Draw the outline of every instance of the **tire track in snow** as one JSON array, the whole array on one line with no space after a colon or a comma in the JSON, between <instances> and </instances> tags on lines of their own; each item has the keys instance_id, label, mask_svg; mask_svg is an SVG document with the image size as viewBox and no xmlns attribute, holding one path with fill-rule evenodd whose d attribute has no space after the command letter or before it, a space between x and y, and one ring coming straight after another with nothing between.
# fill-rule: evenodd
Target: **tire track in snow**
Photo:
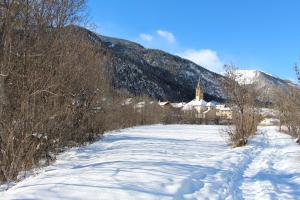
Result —
<instances>
[{"instance_id":1,"label":"tire track in snow","mask_svg":"<svg viewBox=\"0 0 300 200\"><path fill-rule=\"evenodd\" d=\"M273 164L270 158L270 155L274 155L272 157L276 156L275 152L271 153L270 151L275 151L270 149L270 139L265 133L259 136L260 140L260 144L259 145L259 141L253 141L254 145L263 147L259 154L255 157L244 172L243 175L243 180L240 184L239 186L243 194L242 195L243 199L248 199L250 193L251 198L255 199L258 198L263 191L262 190L266 188L266 185L268 188L273 186L271 185L262 184L258 182L253 180L252 177L256 174L263 168L268 168ZM269 154L268 159L266 159L266 154Z\"/></svg>"},{"instance_id":2,"label":"tire track in snow","mask_svg":"<svg viewBox=\"0 0 300 200\"><path fill-rule=\"evenodd\" d=\"M183 184L189 183L182 188L186 188L192 184L195 185L199 185L202 187L190 187L184 191L184 190L180 192L184 194L182 194L179 199L198 199L201 197L200 199L242 199L242 192L239 187L243 180L243 176L245 171L257 156L261 153L262 149L255 146L249 146L245 147L242 147L223 152L225 156L215 156L207 159L212 161L211 164L214 170L207 171L208 173L201 180L198 176L190 177L190 181L186 180ZM198 183L194 182L198 180ZM228 184L223 184L226 182Z\"/></svg>"},{"instance_id":3,"label":"tire track in snow","mask_svg":"<svg viewBox=\"0 0 300 200\"><path fill-rule=\"evenodd\" d=\"M242 195L242 191L240 187L240 186L243 182L244 176L245 171L246 171L256 158L263 150L263 148L257 148L254 146L250 148L246 150L245 149L244 157L245 155L244 161L239 165L238 165L233 174L234 174L230 182L231 194L228 195L233 197L231 198L233 199L243 199Z\"/></svg>"},{"instance_id":4,"label":"tire track in snow","mask_svg":"<svg viewBox=\"0 0 300 200\"><path fill-rule=\"evenodd\" d=\"M233 200L243 199L243 192L241 186L244 182L245 173L263 152L268 145L269 141L266 139L264 134L259 133L260 138L256 138L250 142L250 144L244 147L241 147L222 152L225 155L214 156L207 159L214 161L211 165L215 167L215 170L211 170L202 180L198 180L198 182L201 182L201 187L198 188L198 190L185 190L189 192L184 194L183 194L181 199L199 199L200 196L202 200L203 199L235 199ZM228 184L224 184L225 181Z\"/></svg>"},{"instance_id":5,"label":"tire track in snow","mask_svg":"<svg viewBox=\"0 0 300 200\"><path fill-rule=\"evenodd\" d=\"M243 181L239 188L243 191L243 199L297 199L293 196L289 196L289 191L292 191L293 183L289 179L293 174L285 174L281 175L282 172L280 172L276 169L276 165L282 160L283 153L282 148L287 147L287 144L283 143L286 141L286 137L282 134L275 132L271 133L267 132L256 139L260 139L260 141L264 144L260 145L263 147L262 150L255 158L249 166L245 171L243 177ZM288 142L291 142L290 138ZM284 173L290 173L289 171Z\"/></svg>"},{"instance_id":6,"label":"tire track in snow","mask_svg":"<svg viewBox=\"0 0 300 200\"><path fill-rule=\"evenodd\" d=\"M189 195L194 193L196 191L200 190L204 185L204 184L201 180L206 177L206 173L205 175L202 170L199 170L199 172L196 172L192 174L192 175L188 177L181 183L181 187L179 188L174 196L174 200L179 200L186 199Z\"/></svg>"}]
</instances>

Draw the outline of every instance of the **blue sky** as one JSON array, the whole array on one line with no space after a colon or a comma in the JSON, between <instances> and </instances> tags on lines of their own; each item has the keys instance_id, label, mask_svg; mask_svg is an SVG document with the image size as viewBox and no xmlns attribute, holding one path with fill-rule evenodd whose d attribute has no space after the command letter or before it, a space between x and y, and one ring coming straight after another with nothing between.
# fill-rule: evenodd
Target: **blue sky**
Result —
<instances>
[{"instance_id":1,"label":"blue sky","mask_svg":"<svg viewBox=\"0 0 300 200\"><path fill-rule=\"evenodd\" d=\"M148 48L157 48L192 60L213 71L220 72L223 64L233 63L243 69L258 69L286 79L295 80L293 69L294 64L299 61L300 51L300 0L294 0L173 0L88 0L88 6L91 22L98 26L96 30L101 34L131 40L139 43Z\"/></svg>"}]
</instances>

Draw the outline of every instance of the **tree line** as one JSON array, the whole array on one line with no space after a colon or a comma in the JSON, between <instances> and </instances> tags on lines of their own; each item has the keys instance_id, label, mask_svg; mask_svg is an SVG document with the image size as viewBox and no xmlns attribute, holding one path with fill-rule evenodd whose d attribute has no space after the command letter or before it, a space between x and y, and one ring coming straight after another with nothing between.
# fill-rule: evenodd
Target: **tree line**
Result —
<instances>
[{"instance_id":1,"label":"tree line","mask_svg":"<svg viewBox=\"0 0 300 200\"><path fill-rule=\"evenodd\" d=\"M86 32L76 26L85 22L86 16L86 0L2 0L0 4L0 127L0 182L16 180L20 171L26 171L50 162L55 159L55 155L65 147L75 146L93 141L100 135L109 130L141 124L158 123L158 119L153 116L154 107L146 116L147 111L138 112L131 106L120 105L121 101L132 96L125 92L116 90L111 87L111 75L114 62L110 53L96 46L90 41ZM146 101L150 101L145 97L139 97Z\"/></svg>"}]
</instances>

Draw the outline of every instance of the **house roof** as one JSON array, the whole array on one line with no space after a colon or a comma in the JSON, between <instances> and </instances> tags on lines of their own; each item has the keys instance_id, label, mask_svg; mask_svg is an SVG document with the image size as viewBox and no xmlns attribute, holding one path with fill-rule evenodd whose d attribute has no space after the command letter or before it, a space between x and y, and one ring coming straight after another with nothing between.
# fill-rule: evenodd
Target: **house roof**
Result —
<instances>
[{"instance_id":1,"label":"house roof","mask_svg":"<svg viewBox=\"0 0 300 200\"><path fill-rule=\"evenodd\" d=\"M158 104L161 106L165 106L169 104L171 104L167 101L165 102L159 102Z\"/></svg>"},{"instance_id":2,"label":"house roof","mask_svg":"<svg viewBox=\"0 0 300 200\"><path fill-rule=\"evenodd\" d=\"M129 98L125 99L122 103L123 106L132 104L133 103L133 99L132 98Z\"/></svg>"},{"instance_id":3,"label":"house roof","mask_svg":"<svg viewBox=\"0 0 300 200\"><path fill-rule=\"evenodd\" d=\"M208 107L216 107L216 106L213 102L209 102L205 105Z\"/></svg>"},{"instance_id":4,"label":"house roof","mask_svg":"<svg viewBox=\"0 0 300 200\"><path fill-rule=\"evenodd\" d=\"M143 102L139 102L133 106L135 107L133 108L141 108L145 107L145 103L146 105L145 101L141 101Z\"/></svg>"},{"instance_id":5,"label":"house roof","mask_svg":"<svg viewBox=\"0 0 300 200\"><path fill-rule=\"evenodd\" d=\"M190 110L194 107L206 107L207 103L207 102L203 100L204 99L198 100L195 99L191 101L184 105L183 110Z\"/></svg>"},{"instance_id":6,"label":"house roof","mask_svg":"<svg viewBox=\"0 0 300 200\"><path fill-rule=\"evenodd\" d=\"M183 102L179 102L181 103L171 103L172 107L175 108L181 108L185 105L187 104Z\"/></svg>"},{"instance_id":7,"label":"house roof","mask_svg":"<svg viewBox=\"0 0 300 200\"><path fill-rule=\"evenodd\" d=\"M218 109L221 111L231 111L231 108L227 107L223 107Z\"/></svg>"}]
</instances>

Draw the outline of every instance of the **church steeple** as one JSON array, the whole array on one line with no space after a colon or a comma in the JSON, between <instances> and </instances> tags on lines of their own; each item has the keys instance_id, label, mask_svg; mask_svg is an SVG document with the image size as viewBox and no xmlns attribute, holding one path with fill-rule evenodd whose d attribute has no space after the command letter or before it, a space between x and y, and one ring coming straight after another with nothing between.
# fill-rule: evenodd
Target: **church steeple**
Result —
<instances>
[{"instance_id":1,"label":"church steeple","mask_svg":"<svg viewBox=\"0 0 300 200\"><path fill-rule=\"evenodd\" d=\"M195 93L195 98L196 100L200 100L203 99L203 90L201 86L200 80L199 78L197 85Z\"/></svg>"}]
</instances>

